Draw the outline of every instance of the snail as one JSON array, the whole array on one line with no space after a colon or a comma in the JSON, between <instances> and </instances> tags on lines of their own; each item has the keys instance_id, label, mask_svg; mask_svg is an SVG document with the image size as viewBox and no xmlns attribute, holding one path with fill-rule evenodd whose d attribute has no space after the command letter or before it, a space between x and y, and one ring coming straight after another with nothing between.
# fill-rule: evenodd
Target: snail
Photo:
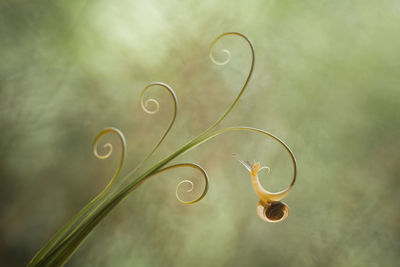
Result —
<instances>
[{"instance_id":1,"label":"snail","mask_svg":"<svg viewBox=\"0 0 400 267\"><path fill-rule=\"evenodd\" d=\"M275 223L280 222L287 218L289 214L289 209L288 205L280 201L287 196L291 189L294 183L294 179L288 188L279 192L272 193L266 190L261 184L259 180L258 174L261 170L265 169L269 172L270 170L268 166L260 167L260 163L256 162L252 165L248 161L246 162L242 161L237 155L233 154L238 160L250 173L253 186L256 193L260 200L257 205L257 214L263 221Z\"/></svg>"}]
</instances>

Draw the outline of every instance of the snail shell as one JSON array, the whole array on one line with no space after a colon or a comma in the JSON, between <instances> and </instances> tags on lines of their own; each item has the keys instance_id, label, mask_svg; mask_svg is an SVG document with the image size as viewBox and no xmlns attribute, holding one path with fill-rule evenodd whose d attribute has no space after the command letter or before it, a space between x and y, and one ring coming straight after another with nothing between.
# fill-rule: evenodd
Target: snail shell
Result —
<instances>
[{"instance_id":1,"label":"snail shell","mask_svg":"<svg viewBox=\"0 0 400 267\"><path fill-rule=\"evenodd\" d=\"M283 202L279 201L271 202L267 202L259 201L257 207L257 215L263 220L267 222L271 222L274 223L282 221L289 215L289 209L288 205Z\"/></svg>"}]
</instances>

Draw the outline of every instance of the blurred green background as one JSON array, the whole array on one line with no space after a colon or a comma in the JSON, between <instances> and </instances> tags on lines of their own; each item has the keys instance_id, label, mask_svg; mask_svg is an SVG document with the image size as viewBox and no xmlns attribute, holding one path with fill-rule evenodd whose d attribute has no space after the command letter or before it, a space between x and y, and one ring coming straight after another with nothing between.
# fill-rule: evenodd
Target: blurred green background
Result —
<instances>
[{"instance_id":1,"label":"blurred green background","mask_svg":"<svg viewBox=\"0 0 400 267\"><path fill-rule=\"evenodd\" d=\"M400 2L395 0L381 1L142 1L20 1L3 0L0 4L0 178L0 266L20 266L26 264L38 249L70 218L105 186L118 164L118 153L103 162L91 155L91 144L96 134L104 127L113 126L123 130L128 141L128 157L122 173L128 173L150 150L168 124L173 109L168 94L158 87L145 94L160 100L161 112L154 116L143 113L138 103L140 92L150 82L161 81L173 86L179 99L179 110L176 124L158 152L146 166L164 157L202 131L218 118L240 90L250 66L250 50L241 38L226 37L217 44L216 57L222 59L219 48L230 48L232 55L230 64L220 67L212 64L208 57L208 48L214 38L225 31L240 31L253 41L256 51L255 71L248 89L223 125L248 125L269 131L286 140L298 159L299 173L294 190L285 200L292 210L288 219L280 224L265 224L255 214L257 198L252 188L249 173L230 155L237 152L243 159L256 160L271 168L271 174L262 174L262 183L270 190L282 190L290 181L291 168L289 156L275 143L255 134L235 132L218 137L174 161L200 163L210 174L210 191L202 201L193 205L181 205L175 198L175 186L182 179L191 178L201 191L201 179L195 171L176 170L152 178L137 189L99 225L66 266L398 266L400 259L399 166ZM110 136L104 139L118 146L117 139Z\"/></svg>"}]
</instances>

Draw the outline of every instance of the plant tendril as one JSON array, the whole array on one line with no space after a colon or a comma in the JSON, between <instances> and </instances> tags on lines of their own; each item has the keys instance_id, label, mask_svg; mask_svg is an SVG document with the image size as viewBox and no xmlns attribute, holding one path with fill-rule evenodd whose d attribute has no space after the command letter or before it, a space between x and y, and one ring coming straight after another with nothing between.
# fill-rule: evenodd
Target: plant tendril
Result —
<instances>
[{"instance_id":1,"label":"plant tendril","mask_svg":"<svg viewBox=\"0 0 400 267\"><path fill-rule=\"evenodd\" d=\"M223 51L227 54L228 54L228 58L226 61L222 62L217 62L214 58L212 54L212 52L216 43L222 38L229 35L239 36L247 42L250 48L251 52L251 65L247 78L245 82L234 101L232 103L226 110L220 118L203 133L199 136L203 136L210 132L221 122L225 119L225 118L230 112L236 104L240 98L247 87L248 84L252 76L253 70L254 70L255 58L255 50L253 45L251 41L244 34L237 32L227 32L220 35L214 40L210 46L209 55L210 58L213 63L217 65L224 65L228 63L230 59L230 54L229 50L224 49Z\"/></svg>"},{"instance_id":2,"label":"plant tendril","mask_svg":"<svg viewBox=\"0 0 400 267\"><path fill-rule=\"evenodd\" d=\"M288 153L292 162L293 168L293 173L292 180L288 188L276 193L270 193L272 194L283 198L284 197L289 193L294 184L296 180L297 174L297 165L295 157L293 153L287 144L284 143L281 139L274 135L266 131L255 128L241 126L243 127L231 127L218 130L212 133L200 140L194 145L197 146L221 134L231 131L249 131L259 133L271 138L275 141L279 143ZM261 167L267 169L268 173L270 171L269 167Z\"/></svg>"},{"instance_id":3,"label":"plant tendril","mask_svg":"<svg viewBox=\"0 0 400 267\"><path fill-rule=\"evenodd\" d=\"M178 190L181 185L185 183L189 183L191 187L189 187L191 188L187 190L187 192L191 192L193 190L194 186L193 182L189 180L182 180L181 183L180 181L176 187L176 196L179 201L181 201L180 197L178 195Z\"/></svg>"},{"instance_id":4,"label":"plant tendril","mask_svg":"<svg viewBox=\"0 0 400 267\"><path fill-rule=\"evenodd\" d=\"M113 148L112 144L108 143L105 144L104 147L109 149L108 153L104 155L99 155L97 150L97 146L102 136L103 136L108 133L112 133L116 134L119 138L121 143L121 156L119 165L113 176L108 184L105 188L103 192L103 193L107 192L112 185L114 183L120 172L124 163L126 152L126 141L124 136L122 132L116 128L110 127L111 128L106 128L101 131L96 137L93 144L93 152L96 157L100 159L107 159L112 154Z\"/></svg>"},{"instance_id":5,"label":"plant tendril","mask_svg":"<svg viewBox=\"0 0 400 267\"><path fill-rule=\"evenodd\" d=\"M148 99L148 101L147 99L143 105L143 102L141 102L141 106L144 111L149 114L154 114L158 112L159 108L159 102L157 100L153 99ZM152 110L147 109L147 105L148 107L150 103L154 103L156 107L155 110L151 111Z\"/></svg>"},{"instance_id":6,"label":"plant tendril","mask_svg":"<svg viewBox=\"0 0 400 267\"><path fill-rule=\"evenodd\" d=\"M159 108L159 104L157 100L153 99L148 99L147 101L143 102L144 97L144 93L150 88L154 86L160 86L168 91L173 101L174 106L173 113L171 120L167 128L164 133L160 139L147 156L128 174L127 177L131 175L137 171L153 154L157 149L163 141L171 129L175 121L178 108L178 104L177 97L173 89L168 85L164 83L160 82L154 82L145 87L142 91L140 96L140 100L141 106L144 111L149 114L154 114L158 112ZM156 106L156 109L152 111L146 108L148 104L148 103L153 102Z\"/></svg>"},{"instance_id":7,"label":"plant tendril","mask_svg":"<svg viewBox=\"0 0 400 267\"><path fill-rule=\"evenodd\" d=\"M108 153L104 155L99 155L97 151L97 143L96 146L94 146L93 151L94 155L99 159L107 159L112 154L113 148L112 144L108 143L107 143L103 146L105 149L108 148Z\"/></svg>"},{"instance_id":8,"label":"plant tendril","mask_svg":"<svg viewBox=\"0 0 400 267\"><path fill-rule=\"evenodd\" d=\"M194 200L190 201L185 201L180 198L178 194L178 188L184 183L188 183L192 186L191 187L187 192L191 192L193 190L194 186L193 182L189 180L184 180L178 183L176 187L176 197L181 203L186 204L193 204L203 199L207 192L208 191L209 181L208 175L206 171L200 166L196 164L192 163L180 163L182 164L177 164L167 167L164 168L154 173L154 175L157 174L170 170L183 167L190 167L196 169L200 171L204 179L205 185L202 193L199 197Z\"/></svg>"},{"instance_id":9,"label":"plant tendril","mask_svg":"<svg viewBox=\"0 0 400 267\"><path fill-rule=\"evenodd\" d=\"M216 60L213 55L212 51L215 44L215 42L214 42L211 47L209 52L209 56L212 62L216 65L222 66L228 64L231 59L231 54L229 50L227 49L223 49L222 51L227 55L227 59L226 60L221 62Z\"/></svg>"}]
</instances>

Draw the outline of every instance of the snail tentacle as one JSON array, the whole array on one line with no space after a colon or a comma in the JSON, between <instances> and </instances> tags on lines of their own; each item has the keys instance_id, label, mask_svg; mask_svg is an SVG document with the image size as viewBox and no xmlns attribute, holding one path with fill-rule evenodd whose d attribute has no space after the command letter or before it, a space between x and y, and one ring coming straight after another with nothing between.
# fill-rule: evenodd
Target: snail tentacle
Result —
<instances>
[{"instance_id":1,"label":"snail tentacle","mask_svg":"<svg viewBox=\"0 0 400 267\"><path fill-rule=\"evenodd\" d=\"M262 169L266 169L268 174L269 174L271 170L270 169L268 166L264 166L260 168L259 171L264 170Z\"/></svg>"},{"instance_id":2,"label":"snail tentacle","mask_svg":"<svg viewBox=\"0 0 400 267\"><path fill-rule=\"evenodd\" d=\"M248 162L244 162L243 160L239 158L237 154L232 154L250 173L252 171L252 167Z\"/></svg>"}]
</instances>

